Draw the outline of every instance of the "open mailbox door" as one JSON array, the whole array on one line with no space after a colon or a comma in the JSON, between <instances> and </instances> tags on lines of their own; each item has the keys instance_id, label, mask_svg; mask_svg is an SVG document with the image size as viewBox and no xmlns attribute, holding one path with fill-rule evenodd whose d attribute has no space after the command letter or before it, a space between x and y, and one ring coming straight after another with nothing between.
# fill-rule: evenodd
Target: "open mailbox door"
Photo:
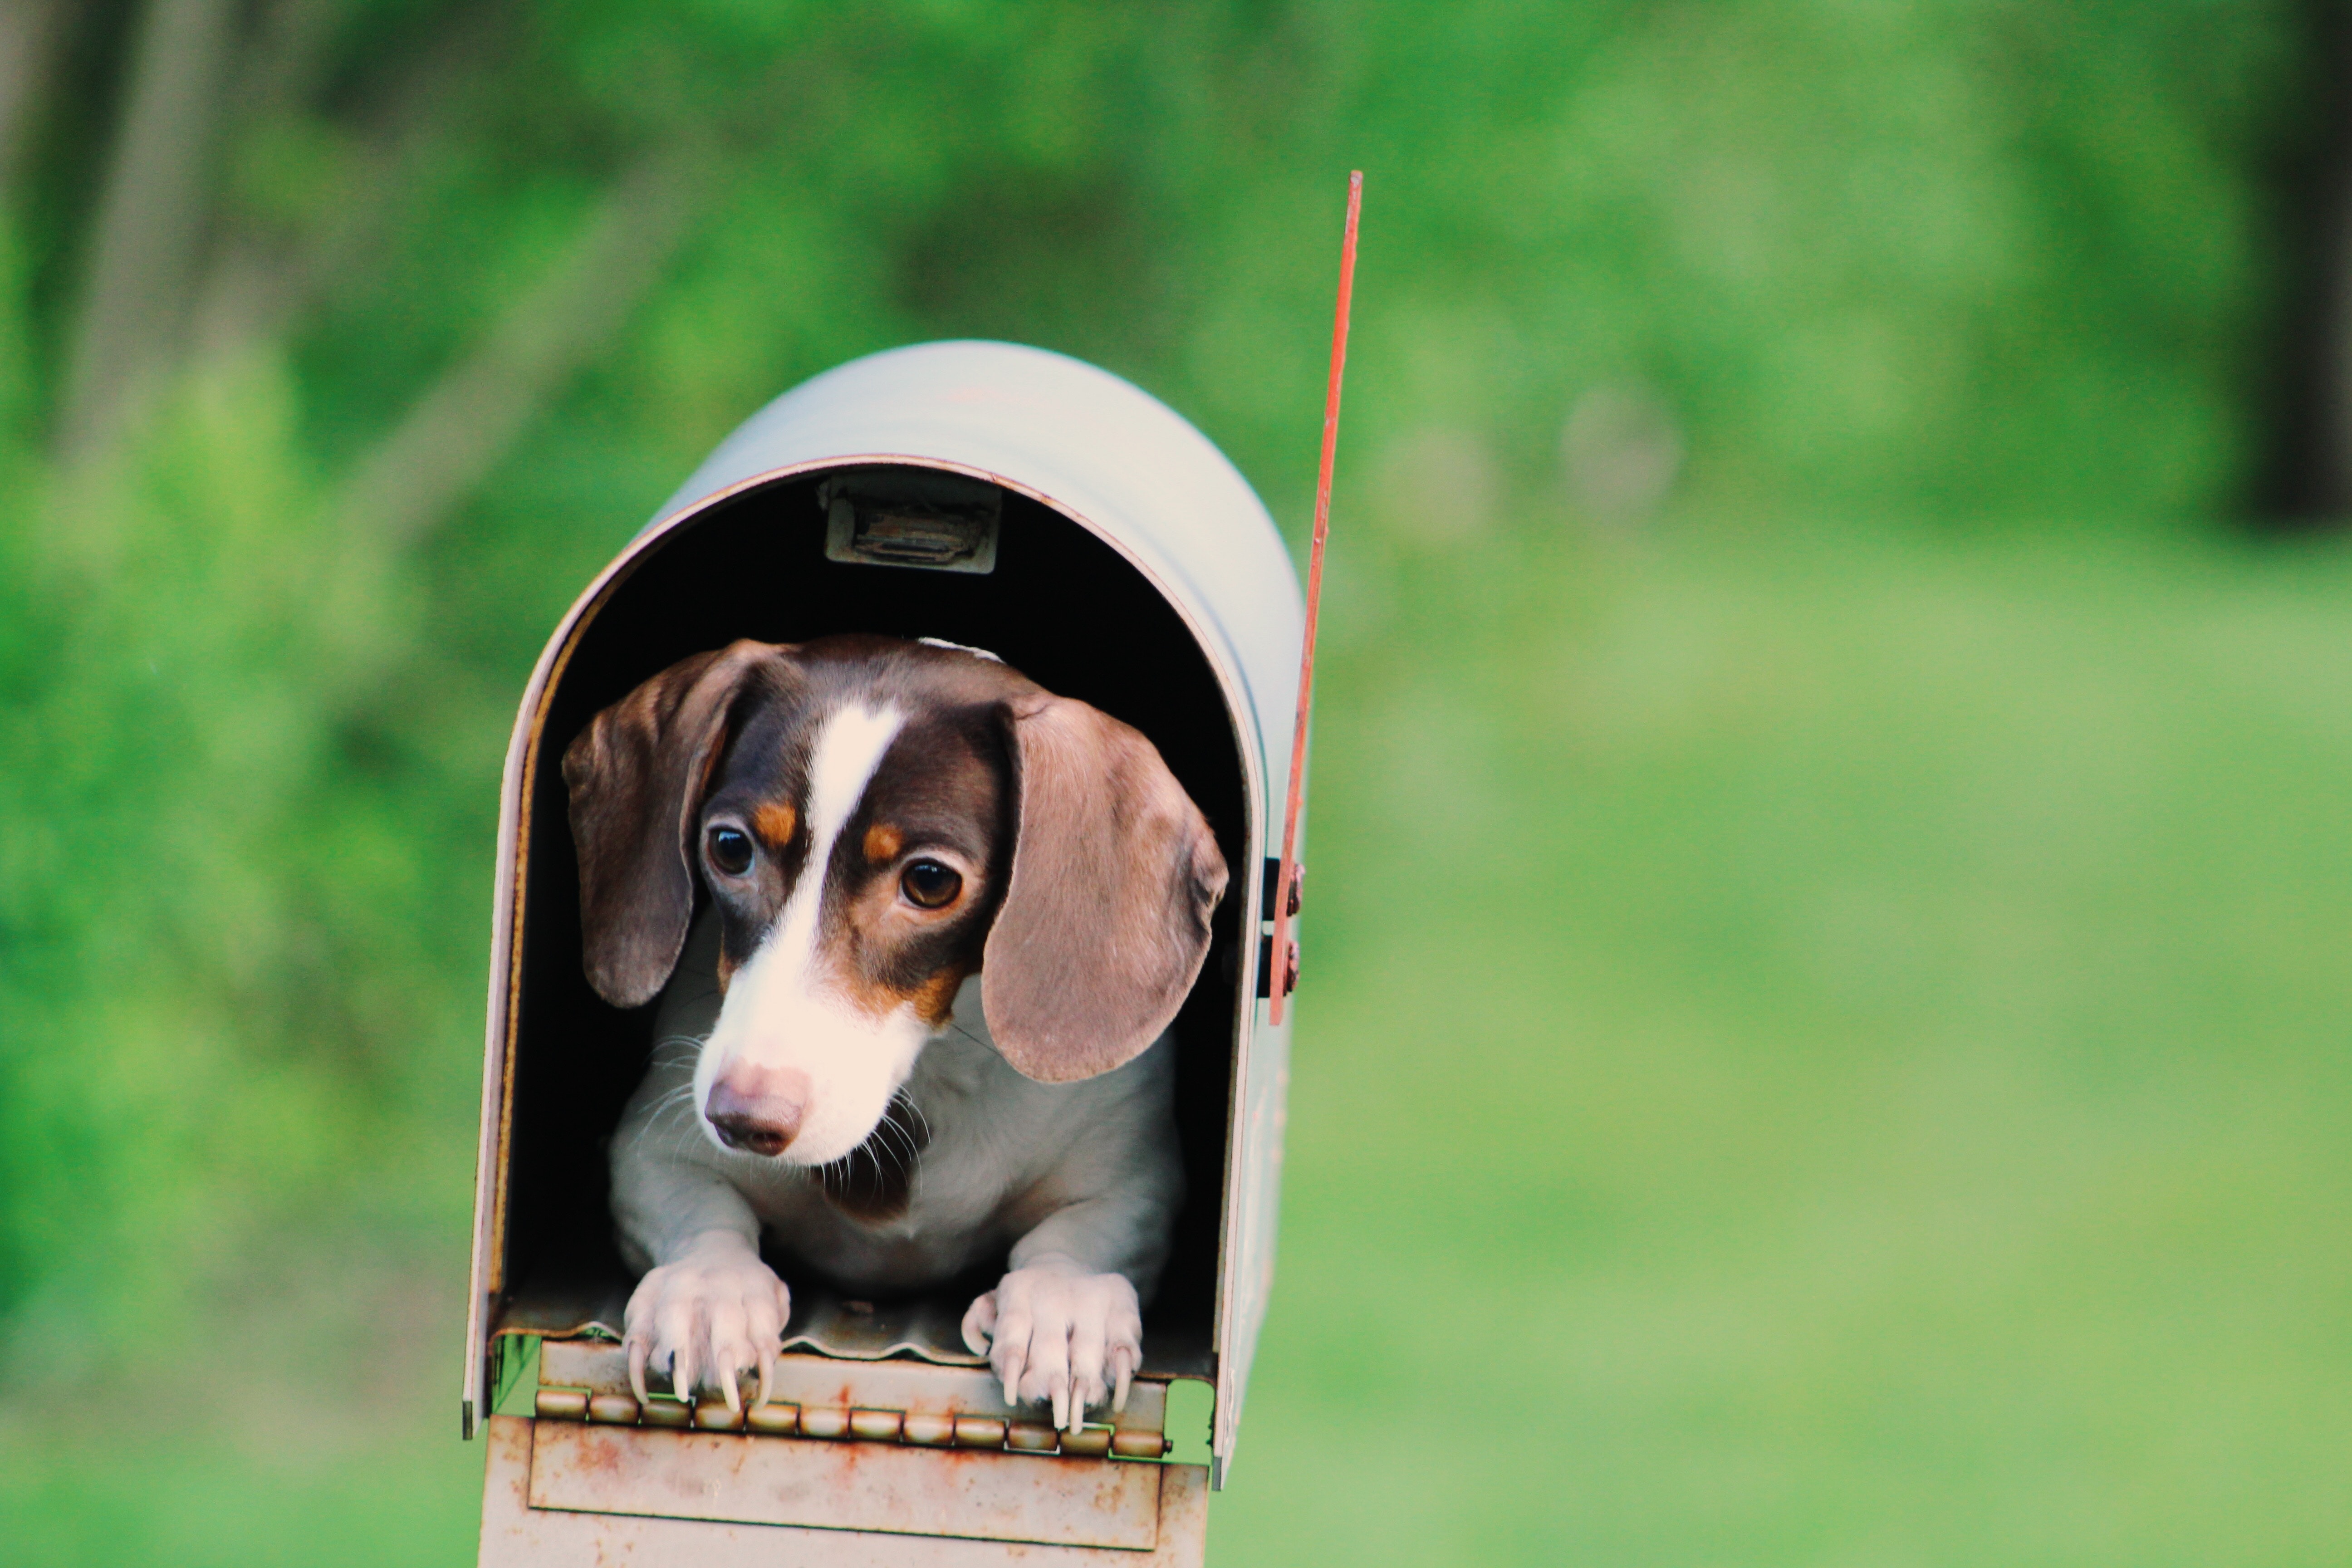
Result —
<instances>
[{"instance_id":1,"label":"open mailbox door","mask_svg":"<svg viewBox=\"0 0 2352 1568\"><path fill-rule=\"evenodd\" d=\"M462 1417L466 1434L489 1433L483 1563L579 1563L618 1552L644 1563L1198 1563L1207 1492L1231 1464L1251 1356L1271 1284L1289 1031L1266 1021L1267 927L1303 626L1298 584L1277 531L1248 485L1206 438L1161 404L1118 378L1060 355L1006 344L948 342L879 353L819 376L775 401L732 435L582 595L548 643L522 700L503 783ZM1178 1018L1178 1121L1190 1194L1162 1286L1145 1320L1145 1368L1118 1425L1061 1441L1034 1410L1012 1410L958 1333L965 1298L848 1301L779 1262L794 1295L775 1399L760 1430L704 1430L687 1406L631 1398L618 1339L631 1279L612 1242L604 1147L647 1061L653 1010L619 1011L594 996L583 973L576 866L559 758L593 713L672 662L741 637L790 642L845 631L932 638L989 650L1052 690L1085 700L1147 734L1209 820L1234 875L1201 978ZM1192 1379L1213 1388L1208 1468L1162 1459L1170 1388Z\"/></svg>"}]
</instances>

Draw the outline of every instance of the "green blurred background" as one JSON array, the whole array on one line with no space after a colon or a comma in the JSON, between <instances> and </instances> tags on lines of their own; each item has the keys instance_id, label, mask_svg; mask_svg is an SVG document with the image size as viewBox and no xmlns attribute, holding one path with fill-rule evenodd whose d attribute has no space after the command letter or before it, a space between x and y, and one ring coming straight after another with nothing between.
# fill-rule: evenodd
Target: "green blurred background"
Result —
<instances>
[{"instance_id":1,"label":"green blurred background","mask_svg":"<svg viewBox=\"0 0 2352 1568\"><path fill-rule=\"evenodd\" d=\"M1344 176L1369 174L1334 542L1282 1261L1233 1487L1213 1509L1213 1563L2341 1563L2352 1551L2347 938L2352 922L2352 557L2325 523L2345 509L2340 350L2343 18L2321 0L1652 0L808 5L784 0L0 0L0 1556L22 1563L467 1563L482 1461L454 1422L497 777L513 701L562 606L719 437L775 392L857 353L934 336L1005 336L1094 359L1171 401L1233 454L1297 541L1307 518Z\"/></svg>"}]
</instances>

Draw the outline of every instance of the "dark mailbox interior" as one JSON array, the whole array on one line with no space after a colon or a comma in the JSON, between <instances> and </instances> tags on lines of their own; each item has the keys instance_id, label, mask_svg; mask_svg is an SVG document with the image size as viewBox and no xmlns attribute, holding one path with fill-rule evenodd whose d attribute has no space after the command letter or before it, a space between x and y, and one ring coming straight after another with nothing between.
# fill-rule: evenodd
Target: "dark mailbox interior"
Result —
<instances>
[{"instance_id":1,"label":"dark mailbox interior","mask_svg":"<svg viewBox=\"0 0 2352 1568\"><path fill-rule=\"evenodd\" d=\"M576 865L559 760L593 713L675 661L742 637L783 643L846 631L935 637L989 649L1049 689L1090 702L1147 734L1209 819L1234 874L1202 977L1179 1018L1178 1114L1189 1190L1172 1257L1145 1328L1150 1365L1204 1373L1213 1307L1242 912L1245 778L1223 698L1211 668L1180 617L1150 582L1106 542L1051 508L1006 493L994 571L980 574L835 563L827 557L814 474L773 483L724 501L675 531L618 583L576 639L538 737L520 918L520 1005L510 1039L514 1084L503 1275L509 1297L625 1295L627 1278L610 1235L604 1142L646 1066L654 1008L615 1010L594 994L583 976ZM958 1310L993 1278L955 1282ZM795 1267L778 1257L779 1271L797 1284Z\"/></svg>"}]
</instances>

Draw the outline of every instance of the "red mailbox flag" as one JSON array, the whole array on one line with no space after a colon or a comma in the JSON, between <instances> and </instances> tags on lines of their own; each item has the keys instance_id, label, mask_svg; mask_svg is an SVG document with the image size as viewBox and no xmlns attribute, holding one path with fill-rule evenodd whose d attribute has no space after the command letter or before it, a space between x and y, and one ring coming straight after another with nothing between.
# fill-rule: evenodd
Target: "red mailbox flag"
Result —
<instances>
[{"instance_id":1,"label":"red mailbox flag","mask_svg":"<svg viewBox=\"0 0 2352 1568\"><path fill-rule=\"evenodd\" d=\"M1289 921L1297 893L1296 837L1303 791L1303 775L1311 703L1318 621L1344 374L1363 177L1360 171L1351 173L1347 206L1309 565L1297 700L1268 962L1275 971L1269 978L1270 1022L1279 1025L1284 1016L1286 992L1296 974L1290 956Z\"/></svg>"}]
</instances>

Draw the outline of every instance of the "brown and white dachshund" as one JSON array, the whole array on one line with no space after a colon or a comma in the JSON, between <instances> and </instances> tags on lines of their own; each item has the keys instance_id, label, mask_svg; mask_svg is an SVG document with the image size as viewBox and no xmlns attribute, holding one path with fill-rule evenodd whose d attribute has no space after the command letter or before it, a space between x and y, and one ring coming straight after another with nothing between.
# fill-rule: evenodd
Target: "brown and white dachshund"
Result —
<instances>
[{"instance_id":1,"label":"brown and white dachshund","mask_svg":"<svg viewBox=\"0 0 2352 1568\"><path fill-rule=\"evenodd\" d=\"M601 996L624 1008L659 999L653 1064L611 1142L614 1211L625 1258L643 1274L625 1313L632 1376L643 1398L646 1366L665 1367L679 1397L713 1384L738 1408L740 1373L756 1367L764 1400L790 1299L759 1251L762 1233L819 1275L862 1292L920 1289L1003 1258L1008 1271L964 1315L963 1335L1016 1400L1050 1400L1056 1426L1076 1427L1089 1405L1122 1405L1141 1355L1140 1308L1156 1286L1184 1186L1173 1121L1171 1022L1201 970L1228 869L1204 818L1143 735L1087 704L1046 692L988 654L945 644L843 636L793 646L741 641L672 666L594 718L562 760L581 872L586 974Z\"/></svg>"}]
</instances>

